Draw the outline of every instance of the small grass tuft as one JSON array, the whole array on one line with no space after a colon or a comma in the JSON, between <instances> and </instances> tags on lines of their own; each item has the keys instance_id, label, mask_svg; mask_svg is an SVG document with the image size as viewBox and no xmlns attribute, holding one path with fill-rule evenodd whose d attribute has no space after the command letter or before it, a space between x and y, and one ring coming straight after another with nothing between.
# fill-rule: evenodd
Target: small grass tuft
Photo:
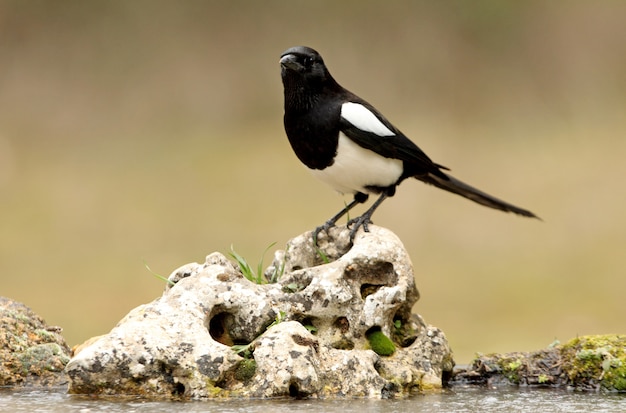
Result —
<instances>
[{"instance_id":1,"label":"small grass tuft","mask_svg":"<svg viewBox=\"0 0 626 413\"><path fill-rule=\"evenodd\" d=\"M256 272L252 269L245 258L235 251L233 246L231 244L231 250L229 254L236 262L242 273L246 279L257 284L261 284L276 283L284 273L285 267L285 262L283 261L279 267L275 267L271 275L267 279L263 270L263 265L264 257L268 250L274 246L277 242L273 242L265 249L257 266Z\"/></svg>"},{"instance_id":2,"label":"small grass tuft","mask_svg":"<svg viewBox=\"0 0 626 413\"><path fill-rule=\"evenodd\" d=\"M327 264L331 262L331 261L327 255L315 244L314 246L317 254L323 262L325 264Z\"/></svg>"},{"instance_id":3,"label":"small grass tuft","mask_svg":"<svg viewBox=\"0 0 626 413\"><path fill-rule=\"evenodd\" d=\"M175 284L174 282L163 276L151 270L151 269L148 265L144 259L143 261L144 265L147 270L154 276L159 279L167 283L171 286L174 286Z\"/></svg>"}]
</instances>

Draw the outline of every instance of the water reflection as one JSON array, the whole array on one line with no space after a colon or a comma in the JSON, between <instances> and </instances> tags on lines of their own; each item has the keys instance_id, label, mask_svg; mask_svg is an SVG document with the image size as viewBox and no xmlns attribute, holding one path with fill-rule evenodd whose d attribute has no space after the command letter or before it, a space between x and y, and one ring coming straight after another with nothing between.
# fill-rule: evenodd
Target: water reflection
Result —
<instances>
[{"instance_id":1,"label":"water reflection","mask_svg":"<svg viewBox=\"0 0 626 413\"><path fill-rule=\"evenodd\" d=\"M330 413L386 413L477 412L615 412L626 411L626 394L598 394L576 393L559 390L492 389L473 387L450 389L439 394L420 395L404 400L369 400L365 399L335 400L218 400L183 402L158 402L135 399L106 400L81 396L72 396L65 394L65 389L13 391L6 389L0 391L0 412L74 412L81 413L106 411L131 413L140 412L170 412L174 410L178 412L245 413L263 413L270 411L277 413L286 413L312 411L322 411Z\"/></svg>"}]
</instances>

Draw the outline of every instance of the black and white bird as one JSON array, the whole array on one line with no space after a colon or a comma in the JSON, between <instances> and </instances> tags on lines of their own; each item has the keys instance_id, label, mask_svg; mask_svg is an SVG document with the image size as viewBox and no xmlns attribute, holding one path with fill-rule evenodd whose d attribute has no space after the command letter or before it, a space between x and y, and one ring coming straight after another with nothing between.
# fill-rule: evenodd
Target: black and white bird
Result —
<instances>
[{"instance_id":1,"label":"black and white bird","mask_svg":"<svg viewBox=\"0 0 626 413\"><path fill-rule=\"evenodd\" d=\"M434 162L416 145L369 103L339 85L331 75L318 52L309 47L297 46L284 51L280 59L282 81L284 86L284 126L289 142L300 161L318 178L342 194L353 194L355 198L338 213L314 231L314 243L321 230L326 231L357 204L366 202L370 194L379 194L378 199L360 216L349 221L351 243L360 227L367 232L373 213L385 199L394 195L397 186L407 178L413 178L467 198L482 205L527 217L538 218L535 214L489 195L447 174L448 168Z\"/></svg>"}]
</instances>

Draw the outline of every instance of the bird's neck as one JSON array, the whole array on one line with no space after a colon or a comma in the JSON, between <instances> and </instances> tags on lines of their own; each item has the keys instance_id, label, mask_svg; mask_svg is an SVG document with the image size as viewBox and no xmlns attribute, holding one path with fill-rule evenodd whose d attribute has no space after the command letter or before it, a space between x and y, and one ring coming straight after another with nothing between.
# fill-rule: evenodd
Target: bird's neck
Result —
<instances>
[{"instance_id":1,"label":"bird's neck","mask_svg":"<svg viewBox=\"0 0 626 413\"><path fill-rule=\"evenodd\" d=\"M302 85L294 85L291 87L285 87L284 92L284 97L285 111L302 113L310 111L319 101L321 93Z\"/></svg>"},{"instance_id":2,"label":"bird's neck","mask_svg":"<svg viewBox=\"0 0 626 413\"><path fill-rule=\"evenodd\" d=\"M302 113L310 111L316 107L323 100L323 96L328 96L330 90L342 89L332 78L326 79L325 81L317 83L313 82L301 82L297 80L288 78L283 78L284 88L284 94L285 112Z\"/></svg>"}]
</instances>

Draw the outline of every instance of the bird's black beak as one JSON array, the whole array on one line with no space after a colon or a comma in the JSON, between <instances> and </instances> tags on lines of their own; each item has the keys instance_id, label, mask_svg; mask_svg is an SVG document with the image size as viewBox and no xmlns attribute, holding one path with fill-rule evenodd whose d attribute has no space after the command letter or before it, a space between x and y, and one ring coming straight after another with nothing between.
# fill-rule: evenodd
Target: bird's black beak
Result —
<instances>
[{"instance_id":1,"label":"bird's black beak","mask_svg":"<svg viewBox=\"0 0 626 413\"><path fill-rule=\"evenodd\" d=\"M302 71L304 68L297 60L297 56L293 54L286 54L282 56L281 55L280 64L282 68L292 70L298 72Z\"/></svg>"}]
</instances>

